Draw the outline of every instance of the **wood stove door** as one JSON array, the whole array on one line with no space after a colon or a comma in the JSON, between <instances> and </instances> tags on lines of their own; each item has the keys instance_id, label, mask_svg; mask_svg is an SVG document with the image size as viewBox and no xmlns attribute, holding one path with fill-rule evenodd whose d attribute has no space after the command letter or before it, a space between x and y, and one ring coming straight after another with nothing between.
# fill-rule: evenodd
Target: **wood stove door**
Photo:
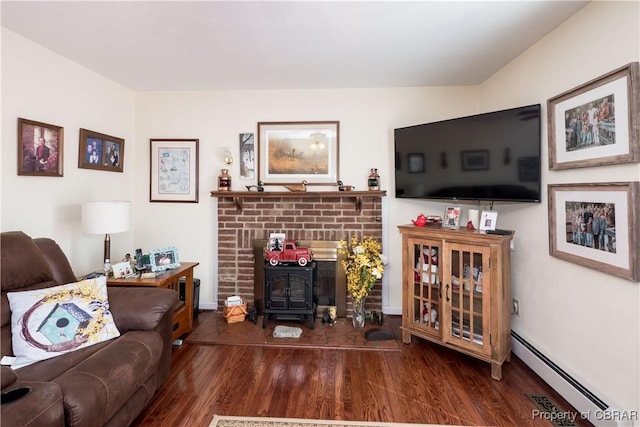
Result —
<instances>
[{"instance_id":1,"label":"wood stove door","mask_svg":"<svg viewBox=\"0 0 640 427\"><path fill-rule=\"evenodd\" d=\"M265 294L265 304L267 309L288 309L288 273L276 273L274 274L267 274Z\"/></svg>"},{"instance_id":2,"label":"wood stove door","mask_svg":"<svg viewBox=\"0 0 640 427\"><path fill-rule=\"evenodd\" d=\"M289 273L289 307L292 309L311 309L312 299L311 295L312 291L312 284L309 275L309 271L304 271L303 274L296 272Z\"/></svg>"}]
</instances>

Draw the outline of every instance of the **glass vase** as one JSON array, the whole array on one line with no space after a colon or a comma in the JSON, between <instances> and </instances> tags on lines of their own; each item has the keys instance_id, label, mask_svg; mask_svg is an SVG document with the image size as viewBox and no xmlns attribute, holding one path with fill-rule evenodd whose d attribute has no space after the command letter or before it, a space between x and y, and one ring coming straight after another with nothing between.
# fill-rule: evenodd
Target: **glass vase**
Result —
<instances>
[{"instance_id":1,"label":"glass vase","mask_svg":"<svg viewBox=\"0 0 640 427\"><path fill-rule=\"evenodd\" d=\"M355 328L363 328L365 324L365 312L364 308L365 304L365 299L364 298L352 301L353 308L353 312L352 323Z\"/></svg>"}]
</instances>

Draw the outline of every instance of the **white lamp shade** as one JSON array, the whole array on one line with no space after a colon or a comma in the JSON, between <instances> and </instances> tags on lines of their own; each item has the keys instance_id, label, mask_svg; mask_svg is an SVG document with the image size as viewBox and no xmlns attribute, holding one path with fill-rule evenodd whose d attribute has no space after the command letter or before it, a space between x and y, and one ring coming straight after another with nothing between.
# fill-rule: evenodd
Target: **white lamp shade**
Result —
<instances>
[{"instance_id":1,"label":"white lamp shade","mask_svg":"<svg viewBox=\"0 0 640 427\"><path fill-rule=\"evenodd\" d=\"M92 234L111 234L129 231L131 224L131 202L125 201L109 201L107 202L87 202L82 205L82 227L85 233Z\"/></svg>"}]
</instances>

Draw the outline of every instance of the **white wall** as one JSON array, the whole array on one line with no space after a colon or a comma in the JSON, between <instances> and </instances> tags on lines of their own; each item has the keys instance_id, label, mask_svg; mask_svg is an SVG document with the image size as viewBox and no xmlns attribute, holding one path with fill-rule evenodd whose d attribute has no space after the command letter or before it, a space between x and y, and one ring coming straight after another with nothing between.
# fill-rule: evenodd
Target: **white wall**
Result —
<instances>
[{"instance_id":1,"label":"white wall","mask_svg":"<svg viewBox=\"0 0 640 427\"><path fill-rule=\"evenodd\" d=\"M548 171L546 100L626 64L640 59L640 2L593 2L480 86L480 109L484 111L537 102L542 103L544 116L542 133L543 143L542 161L543 203L536 206L498 206L498 226L516 229L516 249L512 256L513 270L512 293L520 302L520 316L512 316L512 329L532 344L604 401L627 410L640 410L640 284L622 279L549 256L546 184L630 181L639 181L640 165L636 164L596 167L559 171ZM634 215L640 215L638 205Z\"/></svg>"},{"instance_id":2,"label":"white wall","mask_svg":"<svg viewBox=\"0 0 640 427\"><path fill-rule=\"evenodd\" d=\"M250 132L257 134L257 123L263 121L305 121L340 120L340 179L358 189L365 189L370 168L377 167L381 176L381 187L389 195L383 199L389 216L385 222L387 235L384 242L391 259L385 278L388 288L387 311L400 313L401 304L400 263L400 239L395 225L407 223L422 210L417 204L397 202L393 197L393 128L476 111L477 88L458 88L421 88L328 90L138 93L136 97L135 122L136 145L136 181L145 185L135 185L136 213L136 243L145 249L175 244L179 249L181 259L199 261L195 276L201 279L201 307L214 307L216 303L217 263L217 199L210 197L210 191L217 189L217 177L223 167L222 147L232 147L238 158L239 133ZM200 142L200 204L149 203L148 189L149 169L149 138L198 138ZM239 165L237 161L230 168L233 190L245 190L245 186L257 182L239 180ZM285 190L281 187L268 187L272 190Z\"/></svg>"},{"instance_id":3,"label":"white wall","mask_svg":"<svg viewBox=\"0 0 640 427\"><path fill-rule=\"evenodd\" d=\"M51 237L57 241L68 256L76 274L84 274L102 266L104 236L83 234L80 225L80 207L84 201L113 200L133 200L132 182L134 165L132 141L133 129L133 92L7 30L2 28L2 139L1 162L2 172L1 217L2 231L21 230L33 237ZM17 176L17 121L18 117L63 127L63 177ZM80 127L125 139L124 173L78 169L79 136ZM133 232L112 235L112 259L132 250Z\"/></svg>"}]
</instances>

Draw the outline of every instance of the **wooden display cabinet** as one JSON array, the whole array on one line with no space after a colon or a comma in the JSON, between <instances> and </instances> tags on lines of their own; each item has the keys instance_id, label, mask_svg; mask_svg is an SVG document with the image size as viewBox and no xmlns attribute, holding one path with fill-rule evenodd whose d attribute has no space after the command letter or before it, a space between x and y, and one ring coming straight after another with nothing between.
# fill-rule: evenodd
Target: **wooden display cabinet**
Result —
<instances>
[{"instance_id":1,"label":"wooden display cabinet","mask_svg":"<svg viewBox=\"0 0 640 427\"><path fill-rule=\"evenodd\" d=\"M499 381L502 376L502 363L510 360L511 351L510 324L511 309L510 266L510 242L513 235L496 235L461 229L456 230L427 226L402 225L398 227L402 236L403 279L402 341L408 345L414 335L491 363L491 377Z\"/></svg>"}]
</instances>

